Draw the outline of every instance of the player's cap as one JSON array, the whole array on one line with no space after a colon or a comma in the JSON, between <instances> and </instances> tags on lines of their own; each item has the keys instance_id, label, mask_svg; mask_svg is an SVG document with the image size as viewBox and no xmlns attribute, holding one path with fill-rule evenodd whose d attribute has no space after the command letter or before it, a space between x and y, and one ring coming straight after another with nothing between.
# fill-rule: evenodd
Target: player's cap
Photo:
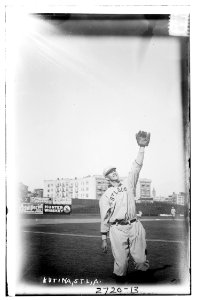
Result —
<instances>
[{"instance_id":1,"label":"player's cap","mask_svg":"<svg viewBox=\"0 0 197 300\"><path fill-rule=\"evenodd\" d=\"M103 171L103 173L104 177L108 175L112 170L116 170L116 167L113 166L110 166L106 167Z\"/></svg>"}]
</instances>

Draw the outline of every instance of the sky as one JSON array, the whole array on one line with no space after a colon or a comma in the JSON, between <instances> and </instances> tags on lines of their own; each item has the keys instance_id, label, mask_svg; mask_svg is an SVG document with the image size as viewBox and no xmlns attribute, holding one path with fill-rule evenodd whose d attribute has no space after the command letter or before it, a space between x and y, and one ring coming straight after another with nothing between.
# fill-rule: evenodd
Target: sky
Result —
<instances>
[{"instance_id":1,"label":"sky","mask_svg":"<svg viewBox=\"0 0 197 300\"><path fill-rule=\"evenodd\" d=\"M126 176L138 151L135 135L140 129L151 133L151 140L149 145L145 150L144 162L140 177L151 179L157 195L167 196L174 192L178 193L185 190L185 173L183 141L181 95L180 82L180 48L179 41L172 37L154 37L148 38L123 36L111 37L85 36L66 35L53 24L28 16L13 26L7 29L7 55L8 59L7 72L7 94L12 96L8 104L11 108L8 114L8 139L14 127L14 146L8 149L8 162L10 153L14 153L17 180L29 186L29 190L36 188L43 188L43 181L48 179L81 177L89 175L102 174L104 168L112 164L116 166L120 176ZM21 33L16 35L16 31Z\"/></svg>"}]
</instances>

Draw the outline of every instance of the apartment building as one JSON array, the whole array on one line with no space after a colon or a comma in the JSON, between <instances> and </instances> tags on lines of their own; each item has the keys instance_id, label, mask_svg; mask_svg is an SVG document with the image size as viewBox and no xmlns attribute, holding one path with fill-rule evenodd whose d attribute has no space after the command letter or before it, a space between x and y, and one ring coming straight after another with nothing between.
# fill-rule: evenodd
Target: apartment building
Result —
<instances>
[{"instance_id":1,"label":"apartment building","mask_svg":"<svg viewBox=\"0 0 197 300\"><path fill-rule=\"evenodd\" d=\"M73 199L86 199L99 200L108 187L108 183L104 176L100 175L91 175L84 177L71 179L65 178L53 180L44 180L44 197L49 197L53 199L53 203L67 203ZM120 180L121 182L126 178L121 176Z\"/></svg>"},{"instance_id":2,"label":"apartment building","mask_svg":"<svg viewBox=\"0 0 197 300\"><path fill-rule=\"evenodd\" d=\"M53 204L70 204L71 202L72 196L72 192L73 186L72 188L73 183L71 179L65 178L58 178L55 180L44 180L44 197L48 197L52 198L53 202Z\"/></svg>"},{"instance_id":3,"label":"apartment building","mask_svg":"<svg viewBox=\"0 0 197 300\"><path fill-rule=\"evenodd\" d=\"M56 195L56 180L44 180L44 189L43 196L46 197L54 198Z\"/></svg>"},{"instance_id":4,"label":"apartment building","mask_svg":"<svg viewBox=\"0 0 197 300\"><path fill-rule=\"evenodd\" d=\"M143 201L153 201L153 198L151 194L151 183L152 181L150 179L142 178L140 179L139 179L137 184L136 191L136 200Z\"/></svg>"},{"instance_id":5,"label":"apartment building","mask_svg":"<svg viewBox=\"0 0 197 300\"><path fill-rule=\"evenodd\" d=\"M177 204L180 205L185 205L186 203L186 193L182 192L181 191L178 195L177 193Z\"/></svg>"},{"instance_id":6,"label":"apartment building","mask_svg":"<svg viewBox=\"0 0 197 300\"><path fill-rule=\"evenodd\" d=\"M186 193L182 192L179 192L179 194L176 194L174 191L173 194L168 196L169 197L165 199L173 204L181 205L185 205L186 201Z\"/></svg>"},{"instance_id":7,"label":"apartment building","mask_svg":"<svg viewBox=\"0 0 197 300\"><path fill-rule=\"evenodd\" d=\"M80 178L77 178L73 179L73 187L72 198L85 199L90 199L99 200L102 195L107 188L107 182L105 178L103 176L99 175L95 175L91 176L88 176Z\"/></svg>"},{"instance_id":8,"label":"apartment building","mask_svg":"<svg viewBox=\"0 0 197 300\"><path fill-rule=\"evenodd\" d=\"M94 175L92 176L88 176L81 178L75 178L73 181L73 198L84 199L88 199L99 200L108 187L108 183L104 176L100 175ZM121 183L125 178L126 177L121 177L120 179Z\"/></svg>"}]
</instances>

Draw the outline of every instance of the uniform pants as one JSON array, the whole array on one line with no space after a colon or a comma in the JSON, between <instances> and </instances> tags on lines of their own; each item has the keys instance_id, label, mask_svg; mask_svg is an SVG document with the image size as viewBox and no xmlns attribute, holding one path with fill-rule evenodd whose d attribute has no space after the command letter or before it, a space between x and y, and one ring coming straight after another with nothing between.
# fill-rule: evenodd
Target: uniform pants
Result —
<instances>
[{"instance_id":1,"label":"uniform pants","mask_svg":"<svg viewBox=\"0 0 197 300\"><path fill-rule=\"evenodd\" d=\"M112 252L114 257L114 273L119 276L125 276L127 272L129 259L129 253L135 261L137 267L138 262L140 264L146 262L146 256L145 252L146 248L145 231L140 221L137 220L136 222L127 225L123 225L117 224L111 225L109 235L111 243Z\"/></svg>"}]
</instances>

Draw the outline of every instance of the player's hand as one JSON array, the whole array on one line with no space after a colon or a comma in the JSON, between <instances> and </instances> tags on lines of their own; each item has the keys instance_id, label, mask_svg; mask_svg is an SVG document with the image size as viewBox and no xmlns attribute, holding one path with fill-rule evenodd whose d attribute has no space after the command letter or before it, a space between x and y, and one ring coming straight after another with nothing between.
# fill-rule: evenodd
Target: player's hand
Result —
<instances>
[{"instance_id":1,"label":"player's hand","mask_svg":"<svg viewBox=\"0 0 197 300\"><path fill-rule=\"evenodd\" d=\"M104 253L107 253L107 240L102 240L102 246L101 246Z\"/></svg>"},{"instance_id":2,"label":"player's hand","mask_svg":"<svg viewBox=\"0 0 197 300\"><path fill-rule=\"evenodd\" d=\"M139 131L136 135L136 139L139 146L142 147L148 146L148 145L150 141L150 133L148 133L144 131Z\"/></svg>"}]
</instances>

